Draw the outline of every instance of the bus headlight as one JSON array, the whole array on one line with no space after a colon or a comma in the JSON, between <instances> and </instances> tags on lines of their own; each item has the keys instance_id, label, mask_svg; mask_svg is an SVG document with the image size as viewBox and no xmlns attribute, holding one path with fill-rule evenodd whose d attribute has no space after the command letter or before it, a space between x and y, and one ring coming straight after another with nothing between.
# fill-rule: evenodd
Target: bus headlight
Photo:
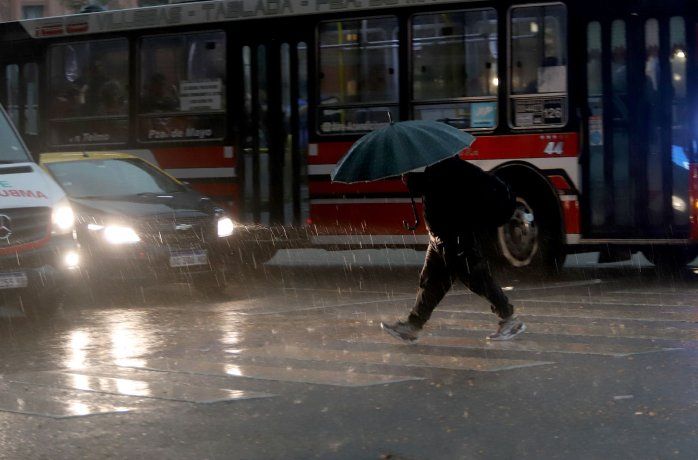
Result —
<instances>
[{"instance_id":1,"label":"bus headlight","mask_svg":"<svg viewBox=\"0 0 698 460\"><path fill-rule=\"evenodd\" d=\"M70 204L66 201L61 201L52 209L52 233L57 234L63 234L71 232L73 229L75 221L75 216Z\"/></svg>"},{"instance_id":2,"label":"bus headlight","mask_svg":"<svg viewBox=\"0 0 698 460\"><path fill-rule=\"evenodd\" d=\"M133 244L139 242L140 238L133 228L124 226L113 225L109 225L104 228L103 233L105 239L108 243L116 245L123 244Z\"/></svg>"},{"instance_id":3,"label":"bus headlight","mask_svg":"<svg viewBox=\"0 0 698 460\"><path fill-rule=\"evenodd\" d=\"M235 225L231 218L226 217L222 217L218 219L217 226L217 233L218 237L226 237L232 235L234 231Z\"/></svg>"}]
</instances>

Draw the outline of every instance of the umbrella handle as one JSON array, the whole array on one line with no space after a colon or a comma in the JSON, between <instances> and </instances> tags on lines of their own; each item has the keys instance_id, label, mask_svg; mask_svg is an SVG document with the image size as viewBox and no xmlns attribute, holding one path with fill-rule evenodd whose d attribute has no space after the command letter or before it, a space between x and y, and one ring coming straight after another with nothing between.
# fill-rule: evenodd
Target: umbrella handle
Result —
<instances>
[{"instance_id":1,"label":"umbrella handle","mask_svg":"<svg viewBox=\"0 0 698 460\"><path fill-rule=\"evenodd\" d=\"M420 220L418 215L414 198L412 195L410 195L412 208L414 216L414 223L415 224L411 225L405 220L403 220L403 226L406 230L411 231L413 231L417 229L420 223Z\"/></svg>"}]
</instances>

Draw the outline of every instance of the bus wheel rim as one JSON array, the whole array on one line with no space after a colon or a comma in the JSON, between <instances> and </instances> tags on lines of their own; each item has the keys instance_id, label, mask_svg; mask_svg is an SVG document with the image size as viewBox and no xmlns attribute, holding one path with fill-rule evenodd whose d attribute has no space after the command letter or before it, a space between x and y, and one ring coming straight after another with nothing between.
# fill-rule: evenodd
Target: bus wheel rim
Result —
<instances>
[{"instance_id":1,"label":"bus wheel rim","mask_svg":"<svg viewBox=\"0 0 698 460\"><path fill-rule=\"evenodd\" d=\"M525 200L521 198L517 198L517 204L516 209L509 222L505 224L498 229L498 242L503 255L512 266L521 267L529 265L537 253L539 248L539 231L535 215L532 209Z\"/></svg>"}]
</instances>

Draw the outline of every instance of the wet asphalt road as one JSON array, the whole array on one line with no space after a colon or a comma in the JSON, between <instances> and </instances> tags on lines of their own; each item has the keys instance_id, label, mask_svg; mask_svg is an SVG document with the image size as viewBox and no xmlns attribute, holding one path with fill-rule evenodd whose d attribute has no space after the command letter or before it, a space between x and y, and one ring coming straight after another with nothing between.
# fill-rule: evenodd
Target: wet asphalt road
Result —
<instances>
[{"instance_id":1,"label":"wet asphalt road","mask_svg":"<svg viewBox=\"0 0 698 460\"><path fill-rule=\"evenodd\" d=\"M10 296L0 305L0 458L372 459L609 458L696 458L698 438L698 275L660 276L651 266L640 263L601 266L574 260L558 280L500 278L529 329L518 341L490 344L483 339L496 326L486 303L459 286L443 301L417 345L403 345L381 334L379 322L404 316L413 303L421 255L412 251L338 253L326 257L318 252L301 251L276 257L260 275L243 274L229 287L226 299L210 301L185 284L140 289L132 287L107 295L75 293L53 312L23 307L21 298Z\"/></svg>"}]
</instances>

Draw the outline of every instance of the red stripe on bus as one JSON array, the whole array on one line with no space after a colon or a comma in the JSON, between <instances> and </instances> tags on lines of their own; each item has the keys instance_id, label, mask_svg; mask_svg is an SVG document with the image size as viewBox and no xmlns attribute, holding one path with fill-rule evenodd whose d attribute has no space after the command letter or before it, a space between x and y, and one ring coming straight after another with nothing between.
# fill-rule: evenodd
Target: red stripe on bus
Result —
<instances>
[{"instance_id":1,"label":"red stripe on bus","mask_svg":"<svg viewBox=\"0 0 698 460\"><path fill-rule=\"evenodd\" d=\"M563 201L562 203L564 224L565 224L565 229L567 234L581 234L580 215L579 203L576 199L572 201Z\"/></svg>"},{"instance_id":2,"label":"red stripe on bus","mask_svg":"<svg viewBox=\"0 0 698 460\"><path fill-rule=\"evenodd\" d=\"M47 230L47 235L40 240L12 247L0 248L0 254L7 254L18 253L39 248L47 244L50 238L49 230Z\"/></svg>"},{"instance_id":3,"label":"red stripe on bus","mask_svg":"<svg viewBox=\"0 0 698 460\"><path fill-rule=\"evenodd\" d=\"M328 180L323 181L311 181L308 183L310 196L325 195L330 195L379 193L407 193L408 191L405 185L400 180L386 180L367 183L349 184L333 183Z\"/></svg>"},{"instance_id":4,"label":"red stripe on bus","mask_svg":"<svg viewBox=\"0 0 698 460\"><path fill-rule=\"evenodd\" d=\"M558 191L565 192L572 191L573 189L572 187L564 177L559 175L552 175L548 177L553 185Z\"/></svg>"},{"instance_id":5,"label":"red stripe on bus","mask_svg":"<svg viewBox=\"0 0 698 460\"><path fill-rule=\"evenodd\" d=\"M471 147L462 153L464 159L501 159L510 160L532 158L565 157L574 157L578 155L579 149L579 137L577 133L572 132L568 133L542 134L526 134L491 136L478 136ZM308 157L309 164L329 164L338 162L351 146L352 142L328 142L317 144L317 155Z\"/></svg>"},{"instance_id":6,"label":"red stripe on bus","mask_svg":"<svg viewBox=\"0 0 698 460\"><path fill-rule=\"evenodd\" d=\"M411 203L372 203L370 204L311 204L310 217L320 234L413 234L402 227L403 219L413 224L414 218ZM426 230L422 222L415 233L424 234ZM421 205L417 204L418 215L422 216Z\"/></svg>"},{"instance_id":7,"label":"red stripe on bus","mask_svg":"<svg viewBox=\"0 0 698 460\"><path fill-rule=\"evenodd\" d=\"M196 168L235 167L235 162L234 158L224 158L224 151L225 147L215 146L217 147L190 147L162 148L152 149L153 154L157 160L160 168L166 169L189 168Z\"/></svg>"}]
</instances>

